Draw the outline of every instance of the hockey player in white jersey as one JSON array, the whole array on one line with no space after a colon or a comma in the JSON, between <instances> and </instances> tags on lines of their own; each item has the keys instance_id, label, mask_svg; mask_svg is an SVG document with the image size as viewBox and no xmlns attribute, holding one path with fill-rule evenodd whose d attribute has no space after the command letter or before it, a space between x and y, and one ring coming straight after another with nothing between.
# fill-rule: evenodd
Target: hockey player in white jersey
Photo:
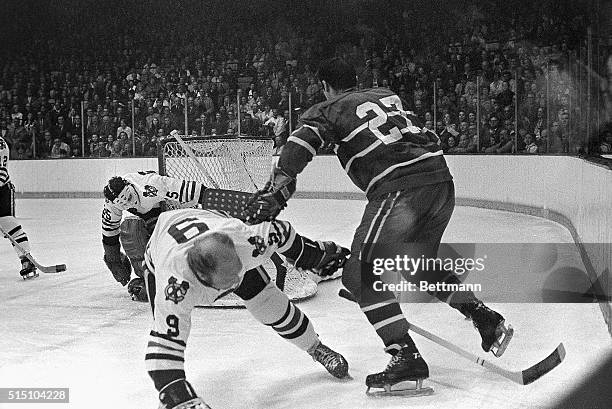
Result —
<instances>
[{"instance_id":1,"label":"hockey player in white jersey","mask_svg":"<svg viewBox=\"0 0 612 409\"><path fill-rule=\"evenodd\" d=\"M207 188L198 182L162 176L153 171L142 171L119 176L112 177L104 188L105 203L102 212L102 238L104 250L104 261L116 280L123 285L128 285L128 291L134 299L146 301L144 287L142 264L145 247L159 215L162 211L162 203L167 202L177 206L193 207L198 204L201 194ZM137 277L130 281L132 267ZM120 252L121 245L127 256ZM121 221L125 211L127 216Z\"/></svg>"},{"instance_id":2,"label":"hockey player in white jersey","mask_svg":"<svg viewBox=\"0 0 612 409\"><path fill-rule=\"evenodd\" d=\"M0 229L6 234L10 235L13 240L18 243L21 248L13 246L21 262L21 269L20 274L23 279L28 279L38 277L38 273L35 266L26 256L30 251L30 247L27 234L14 216L14 209L13 202L14 188L11 182L7 167L9 158L9 149L8 145L2 137L0 137Z\"/></svg>"},{"instance_id":3,"label":"hockey player in white jersey","mask_svg":"<svg viewBox=\"0 0 612 409\"><path fill-rule=\"evenodd\" d=\"M196 209L181 209L161 213L145 253L145 279L154 318L146 352L146 367L159 393L160 409L209 408L186 379L184 368L185 351L191 327L190 315L196 305L209 304L231 291L243 299L247 309L257 320L273 329L282 337L308 353L334 376L340 378L348 377L348 364L342 355L322 344L310 321L270 279L261 264L275 252L282 254L298 268L309 269L321 275L329 275L343 266L349 254L348 250L332 242L316 242L298 234L288 222L279 220L250 226L237 219L223 216L215 212Z\"/></svg>"}]
</instances>

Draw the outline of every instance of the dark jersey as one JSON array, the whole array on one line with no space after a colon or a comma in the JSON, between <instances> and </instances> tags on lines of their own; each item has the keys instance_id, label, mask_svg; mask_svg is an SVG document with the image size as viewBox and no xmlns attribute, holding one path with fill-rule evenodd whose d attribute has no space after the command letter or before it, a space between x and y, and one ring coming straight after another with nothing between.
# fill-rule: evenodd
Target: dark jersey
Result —
<instances>
[{"instance_id":1,"label":"dark jersey","mask_svg":"<svg viewBox=\"0 0 612 409\"><path fill-rule=\"evenodd\" d=\"M451 180L451 176L444 160L438 137L432 132L422 128L419 121L412 112L404 111L402 102L396 94L384 88L356 91L349 91L327 101L315 105L306 111L300 119L301 126L290 136L279 161L279 167L291 174L298 174L322 145L332 144L340 162L352 181L371 198L393 191Z\"/></svg>"}]
</instances>

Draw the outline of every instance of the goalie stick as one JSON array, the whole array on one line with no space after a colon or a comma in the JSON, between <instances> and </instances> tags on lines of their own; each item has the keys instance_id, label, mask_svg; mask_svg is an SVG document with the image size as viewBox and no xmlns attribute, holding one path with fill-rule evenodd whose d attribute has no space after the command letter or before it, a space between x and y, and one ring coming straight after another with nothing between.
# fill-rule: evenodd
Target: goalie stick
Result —
<instances>
[{"instance_id":1,"label":"goalie stick","mask_svg":"<svg viewBox=\"0 0 612 409\"><path fill-rule=\"evenodd\" d=\"M28 253L26 253L22 247L6 232L0 226L0 233L5 237L10 240L13 245L22 253L35 265L38 270L44 273L58 273L66 270L66 264L61 264L50 266L44 266L40 264Z\"/></svg>"},{"instance_id":2,"label":"goalie stick","mask_svg":"<svg viewBox=\"0 0 612 409\"><path fill-rule=\"evenodd\" d=\"M209 183L211 187L219 189L219 186L214 179L210 176L208 172L204 167L198 160L193 151L184 141L179 135L178 131L174 130L169 134L174 137L189 157L193 162L194 164L202 174L206 180L206 183Z\"/></svg>"},{"instance_id":3,"label":"goalie stick","mask_svg":"<svg viewBox=\"0 0 612 409\"><path fill-rule=\"evenodd\" d=\"M564 360L566 353L563 343L560 343L555 350L544 359L528 368L524 370L514 371L509 370L496 365L476 355L464 350L448 341L409 322L409 328L416 333L445 348L471 361L476 364L484 367L520 385L527 385L539 379L556 367ZM356 301L353 295L346 289L339 289L339 296L354 302Z\"/></svg>"}]
</instances>

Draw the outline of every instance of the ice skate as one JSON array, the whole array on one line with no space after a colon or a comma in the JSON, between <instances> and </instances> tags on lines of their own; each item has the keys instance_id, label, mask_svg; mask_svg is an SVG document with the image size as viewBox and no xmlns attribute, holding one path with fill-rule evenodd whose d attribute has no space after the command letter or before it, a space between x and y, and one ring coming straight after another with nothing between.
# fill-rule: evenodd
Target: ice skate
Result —
<instances>
[{"instance_id":1,"label":"ice skate","mask_svg":"<svg viewBox=\"0 0 612 409\"><path fill-rule=\"evenodd\" d=\"M337 378L344 378L348 376L348 363L344 357L341 354L334 351L322 343L320 342L315 346L307 351L312 357L316 361L323 365L330 374Z\"/></svg>"},{"instance_id":2,"label":"ice skate","mask_svg":"<svg viewBox=\"0 0 612 409\"><path fill-rule=\"evenodd\" d=\"M474 306L470 313L470 317L475 327L479 332L482 338L481 348L487 352L492 352L494 356L499 357L503 355L513 335L514 331L511 325L506 326L504 317L500 314L492 310L479 301Z\"/></svg>"},{"instance_id":3,"label":"ice skate","mask_svg":"<svg viewBox=\"0 0 612 409\"><path fill-rule=\"evenodd\" d=\"M37 269L36 271L36 266L25 256L21 258L21 260L22 268L20 272L21 277L25 280L35 278L39 276Z\"/></svg>"},{"instance_id":4,"label":"ice skate","mask_svg":"<svg viewBox=\"0 0 612 409\"><path fill-rule=\"evenodd\" d=\"M422 386L423 380L429 377L429 373L428 366L414 345L411 339L407 333L407 342L401 345L401 349L394 354L391 359L385 370L379 373L371 374L366 377L367 395L376 397L387 396L412 396L410 397L431 395L434 392L432 388ZM370 392L370 388L382 388L383 390Z\"/></svg>"}]
</instances>

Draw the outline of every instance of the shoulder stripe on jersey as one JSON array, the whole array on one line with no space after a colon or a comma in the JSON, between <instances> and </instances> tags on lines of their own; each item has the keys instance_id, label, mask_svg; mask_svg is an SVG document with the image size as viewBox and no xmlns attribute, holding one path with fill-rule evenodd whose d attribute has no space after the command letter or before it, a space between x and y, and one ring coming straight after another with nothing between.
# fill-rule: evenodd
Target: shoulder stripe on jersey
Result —
<instances>
[{"instance_id":1,"label":"shoulder stripe on jersey","mask_svg":"<svg viewBox=\"0 0 612 409\"><path fill-rule=\"evenodd\" d=\"M190 198L189 200L193 200L195 196L196 187L197 183L192 181L191 183L192 183Z\"/></svg>"},{"instance_id":2,"label":"shoulder stripe on jersey","mask_svg":"<svg viewBox=\"0 0 612 409\"><path fill-rule=\"evenodd\" d=\"M185 181L183 181L181 185L179 196L179 200L181 201L185 201L183 199L183 195L185 187Z\"/></svg>"},{"instance_id":3,"label":"shoulder stripe on jersey","mask_svg":"<svg viewBox=\"0 0 612 409\"><path fill-rule=\"evenodd\" d=\"M371 187L379 180L396 169L401 167L410 165L419 161L427 159L431 157L442 156L444 151L440 150L435 152L428 152L412 160L396 164L386 169L382 172L373 178L372 178L365 191L366 196L367 195Z\"/></svg>"},{"instance_id":4,"label":"shoulder stripe on jersey","mask_svg":"<svg viewBox=\"0 0 612 409\"><path fill-rule=\"evenodd\" d=\"M359 152L350 158L346 165L344 169L348 173L351 166L354 160L358 158L362 157L366 155L371 151L378 147L379 146L383 143L381 140L376 140L376 141L363 150Z\"/></svg>"},{"instance_id":5,"label":"shoulder stripe on jersey","mask_svg":"<svg viewBox=\"0 0 612 409\"><path fill-rule=\"evenodd\" d=\"M145 356L145 360L168 360L175 361L184 362L184 358L177 356L168 354L154 353L147 353Z\"/></svg>"},{"instance_id":6,"label":"shoulder stripe on jersey","mask_svg":"<svg viewBox=\"0 0 612 409\"><path fill-rule=\"evenodd\" d=\"M320 134L319 129L315 127L310 125L304 124L302 126L311 130L315 133L320 140L323 145L324 143L324 141Z\"/></svg>"},{"instance_id":7,"label":"shoulder stripe on jersey","mask_svg":"<svg viewBox=\"0 0 612 409\"><path fill-rule=\"evenodd\" d=\"M292 136L290 136L287 141L288 142L293 142L303 147L308 150L311 154L312 156L316 156L316 150L307 142L299 138Z\"/></svg>"},{"instance_id":8,"label":"shoulder stripe on jersey","mask_svg":"<svg viewBox=\"0 0 612 409\"><path fill-rule=\"evenodd\" d=\"M342 139L342 142L347 142L349 141L356 136L360 132L368 127L368 122L365 122L356 128L351 132L346 137Z\"/></svg>"},{"instance_id":9,"label":"shoulder stripe on jersey","mask_svg":"<svg viewBox=\"0 0 612 409\"><path fill-rule=\"evenodd\" d=\"M168 335L159 333L155 331L151 331L150 334L151 336L161 338L166 340L171 341L181 346L186 347L186 343L184 341L178 340L172 338Z\"/></svg>"}]
</instances>

